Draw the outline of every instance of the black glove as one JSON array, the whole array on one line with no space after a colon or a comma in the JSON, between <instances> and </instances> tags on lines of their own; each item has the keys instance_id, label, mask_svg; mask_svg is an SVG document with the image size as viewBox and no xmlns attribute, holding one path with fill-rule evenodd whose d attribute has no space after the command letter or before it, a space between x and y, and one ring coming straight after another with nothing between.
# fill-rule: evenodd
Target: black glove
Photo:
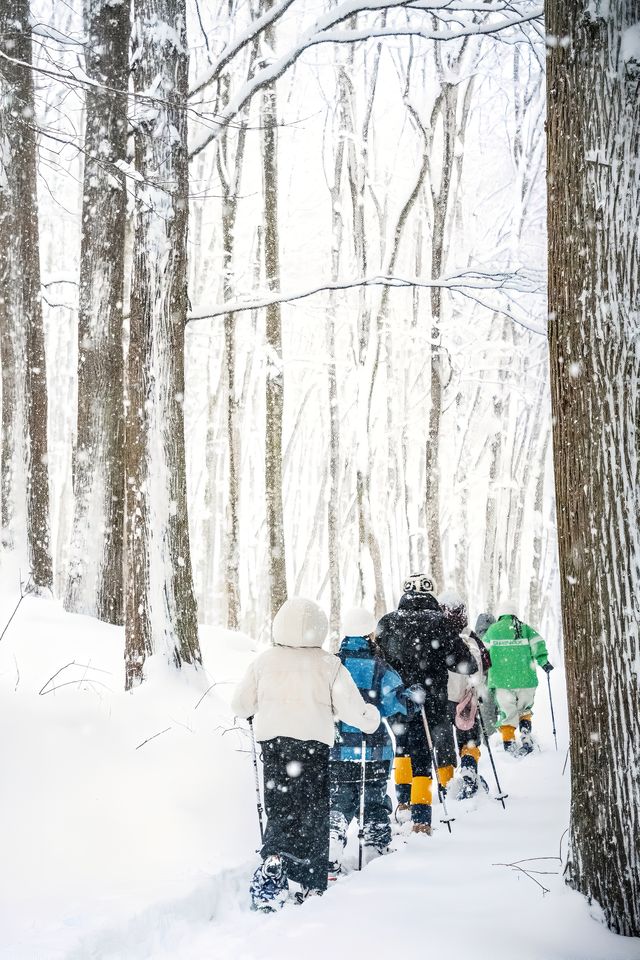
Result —
<instances>
[{"instance_id":1,"label":"black glove","mask_svg":"<svg viewBox=\"0 0 640 960\"><path fill-rule=\"evenodd\" d=\"M543 666L542 664L542 668L548 675L554 669L550 662L547 661Z\"/></svg>"}]
</instances>

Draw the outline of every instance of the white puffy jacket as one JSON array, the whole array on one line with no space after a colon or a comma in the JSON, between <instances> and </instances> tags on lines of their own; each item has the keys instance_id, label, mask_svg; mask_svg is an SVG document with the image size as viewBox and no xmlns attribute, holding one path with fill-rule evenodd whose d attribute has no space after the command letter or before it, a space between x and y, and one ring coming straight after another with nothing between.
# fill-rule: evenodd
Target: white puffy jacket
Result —
<instances>
[{"instance_id":1,"label":"white puffy jacket","mask_svg":"<svg viewBox=\"0 0 640 960\"><path fill-rule=\"evenodd\" d=\"M234 715L243 718L254 716L254 729L257 740L266 741L281 736L307 741L314 740L333 746L335 733L334 717L367 733L373 733L381 723L377 708L364 701L350 674L337 657L321 649L328 627L326 616L314 602L300 598L293 598L284 604L274 619L273 630L274 645L255 659L235 691L231 704Z\"/></svg>"}]
</instances>

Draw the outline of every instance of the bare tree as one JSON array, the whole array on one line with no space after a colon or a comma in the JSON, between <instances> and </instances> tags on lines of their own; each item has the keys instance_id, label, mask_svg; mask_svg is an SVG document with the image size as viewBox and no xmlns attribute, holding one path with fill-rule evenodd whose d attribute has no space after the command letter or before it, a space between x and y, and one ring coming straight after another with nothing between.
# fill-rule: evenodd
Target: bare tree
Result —
<instances>
[{"instance_id":1,"label":"bare tree","mask_svg":"<svg viewBox=\"0 0 640 960\"><path fill-rule=\"evenodd\" d=\"M547 32L554 39L547 62L548 121L549 331L562 606L571 735L571 838L567 875L570 884L600 906L609 926L620 934L640 936L640 637L640 515L639 482L640 356L638 352L638 318L640 314L640 259L638 255L638 211L640 207L640 56L636 38L640 13L640 0L612 0L607 5L578 0L550 0L547 6Z\"/></svg>"},{"instance_id":2,"label":"bare tree","mask_svg":"<svg viewBox=\"0 0 640 960\"><path fill-rule=\"evenodd\" d=\"M10 543L15 531L14 521L26 516L29 589L35 593L51 589L53 578L50 538L48 451L48 401L43 319L42 313L37 195L37 132L35 117L30 13L28 0L6 0L0 7L0 236L3 242L0 252L0 305L2 363L3 367L2 515L3 537Z\"/></svg>"},{"instance_id":3,"label":"bare tree","mask_svg":"<svg viewBox=\"0 0 640 960\"><path fill-rule=\"evenodd\" d=\"M282 346L281 303L271 303L266 310L266 346L267 350L266 389L265 482L271 616L273 616L287 599L287 584L282 485L282 429L284 402L284 376ZM278 208L278 151L276 82L264 86L261 106L264 196L264 247L266 278L269 289L280 289L280 262ZM265 39L270 48L274 45L273 27L268 27L265 32ZM264 10L269 10L271 3L266 0Z\"/></svg>"},{"instance_id":4,"label":"bare tree","mask_svg":"<svg viewBox=\"0 0 640 960\"><path fill-rule=\"evenodd\" d=\"M130 14L128 4L114 5L108 0L85 0L86 71L98 84L89 88L86 97L79 316L78 321L78 394L77 431L74 461L74 517L65 605L71 611L92 615L111 623L123 623L124 453L124 365L122 336L126 211L126 178L115 164L125 161L127 141L127 99L125 92L128 86Z\"/></svg>"},{"instance_id":5,"label":"bare tree","mask_svg":"<svg viewBox=\"0 0 640 960\"><path fill-rule=\"evenodd\" d=\"M142 680L145 657L160 652L177 665L201 663L189 541L184 440L184 333L188 308L186 256L188 202L188 165L186 112L188 63L185 0L134 0L134 86L137 96L134 122L137 183L131 307L126 432L126 526L127 542L126 643L125 656L127 689Z\"/></svg>"}]
</instances>

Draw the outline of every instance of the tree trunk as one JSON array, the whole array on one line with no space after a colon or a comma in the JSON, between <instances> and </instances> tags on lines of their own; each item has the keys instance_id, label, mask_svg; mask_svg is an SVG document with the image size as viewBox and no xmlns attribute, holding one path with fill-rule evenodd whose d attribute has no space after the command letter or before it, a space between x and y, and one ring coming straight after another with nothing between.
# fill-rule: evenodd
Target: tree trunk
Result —
<instances>
[{"instance_id":1,"label":"tree trunk","mask_svg":"<svg viewBox=\"0 0 640 960\"><path fill-rule=\"evenodd\" d=\"M640 310L640 266L638 252L638 211L640 207L640 65L637 44L632 58L632 31L640 20L640 0L612 0L606 5L585 0L554 0L547 5L547 33L564 41L549 48L547 83L548 111L549 330L562 605L571 736L571 840L567 876L571 885L601 906L608 926L620 934L640 936L640 640L640 511L639 486L640 358L637 339Z\"/></svg>"},{"instance_id":2,"label":"tree trunk","mask_svg":"<svg viewBox=\"0 0 640 960\"><path fill-rule=\"evenodd\" d=\"M113 164L126 158L127 122L127 97L99 86L87 90L78 333L78 391L77 432L74 463L74 518L65 606L69 610L116 624L123 622L124 454L124 367L122 337L126 211L126 179ZM128 90L130 17L128 5L114 6L107 0L85 0L85 29L90 41L86 49L86 68L88 75L111 89Z\"/></svg>"},{"instance_id":3,"label":"tree trunk","mask_svg":"<svg viewBox=\"0 0 640 960\"><path fill-rule=\"evenodd\" d=\"M0 42L3 52L21 64L0 60L2 134L0 145L0 214L4 236L11 230L10 243L0 251L0 265L2 311L3 389L6 382L7 396L3 396L3 428L6 423L10 431L3 438L3 466L2 487L3 527L25 511L29 573L28 589L36 593L52 589L53 579L50 538L48 451L48 400L43 319L42 315L37 196L37 154L33 78L31 69L32 51L29 0L5 0L0 15Z\"/></svg>"},{"instance_id":4,"label":"tree trunk","mask_svg":"<svg viewBox=\"0 0 640 960\"><path fill-rule=\"evenodd\" d=\"M188 306L186 258L188 197L187 119L186 112L188 67L185 0L134 0L134 37L135 89L139 96L153 88L154 102L138 100L134 121L136 170L142 179L137 186L130 330L126 435L126 524L127 546L126 625L126 689L142 681L145 658L152 653L162 654L176 665L201 663L189 541L183 419L184 379L184 333Z\"/></svg>"},{"instance_id":5,"label":"tree trunk","mask_svg":"<svg viewBox=\"0 0 640 960\"><path fill-rule=\"evenodd\" d=\"M266 388L265 482L271 617L275 615L287 598L287 586L282 487L282 440L284 397L284 377L282 347L281 305L276 303L266 307L266 334L267 356ZM266 277L269 290L278 290L280 283L279 230L278 217L278 165L277 110L275 83L264 88L261 113L263 130L263 163L265 218L264 242ZM268 46L273 46L273 30L267 30L264 35Z\"/></svg>"}]
</instances>

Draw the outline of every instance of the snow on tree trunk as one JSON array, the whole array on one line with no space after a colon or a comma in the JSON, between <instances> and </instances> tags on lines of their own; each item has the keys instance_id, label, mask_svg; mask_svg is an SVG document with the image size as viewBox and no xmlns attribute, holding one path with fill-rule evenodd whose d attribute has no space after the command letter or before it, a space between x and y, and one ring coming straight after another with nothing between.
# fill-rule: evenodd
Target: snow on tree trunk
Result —
<instances>
[{"instance_id":1,"label":"snow on tree trunk","mask_svg":"<svg viewBox=\"0 0 640 960\"><path fill-rule=\"evenodd\" d=\"M640 936L640 501L638 493L640 386L640 265L638 251L638 212L640 208L640 50L638 44L640 0L553 0L547 4L547 31L552 40L548 62L548 180L550 353L554 430L554 449L563 616L571 737L572 792L570 853L567 871L570 884L601 906L608 926L619 933Z\"/></svg>"},{"instance_id":2,"label":"snow on tree trunk","mask_svg":"<svg viewBox=\"0 0 640 960\"><path fill-rule=\"evenodd\" d=\"M284 376L282 346L281 308L279 302L266 307L266 343L267 349L266 388L265 476L266 509L271 616L275 615L287 598L287 586L282 487L282 440L284 397ZM269 289L280 289L280 264L278 210L277 106L275 83L264 88L262 101L264 204L264 245L266 276ZM270 47L273 43L273 31L266 30L265 38ZM271 5L266 2L265 10Z\"/></svg>"},{"instance_id":3,"label":"snow on tree trunk","mask_svg":"<svg viewBox=\"0 0 640 960\"><path fill-rule=\"evenodd\" d=\"M133 118L137 183L131 307L126 428L126 543L127 555L125 657L127 690L143 679L144 658L153 653L161 653L176 665L201 663L192 575L188 524L183 415L184 381L184 334L188 306L186 256L188 196L187 118L186 111L188 65L185 0L135 0L133 30L134 85L137 96Z\"/></svg>"},{"instance_id":4,"label":"snow on tree trunk","mask_svg":"<svg viewBox=\"0 0 640 960\"><path fill-rule=\"evenodd\" d=\"M26 514L26 550L29 573L28 589L36 593L52 588L53 577L50 538L48 451L48 401L43 319L42 313L37 198L37 134L35 119L30 16L28 0L5 0L0 11L0 49L17 62L0 59L0 220L0 234L5 241L0 252L3 385L2 506L4 539L9 543L18 535Z\"/></svg>"},{"instance_id":5,"label":"snow on tree trunk","mask_svg":"<svg viewBox=\"0 0 640 960\"><path fill-rule=\"evenodd\" d=\"M74 517L65 605L68 610L89 615L111 623L123 623L124 443L124 366L122 336L126 210L126 178L113 164L126 158L127 118L127 97L110 91L128 89L130 20L128 4L114 5L108 0L85 0L85 26L90 41L86 53L87 74L106 86L92 87L87 90L78 334L78 393L77 432L74 463Z\"/></svg>"}]
</instances>

